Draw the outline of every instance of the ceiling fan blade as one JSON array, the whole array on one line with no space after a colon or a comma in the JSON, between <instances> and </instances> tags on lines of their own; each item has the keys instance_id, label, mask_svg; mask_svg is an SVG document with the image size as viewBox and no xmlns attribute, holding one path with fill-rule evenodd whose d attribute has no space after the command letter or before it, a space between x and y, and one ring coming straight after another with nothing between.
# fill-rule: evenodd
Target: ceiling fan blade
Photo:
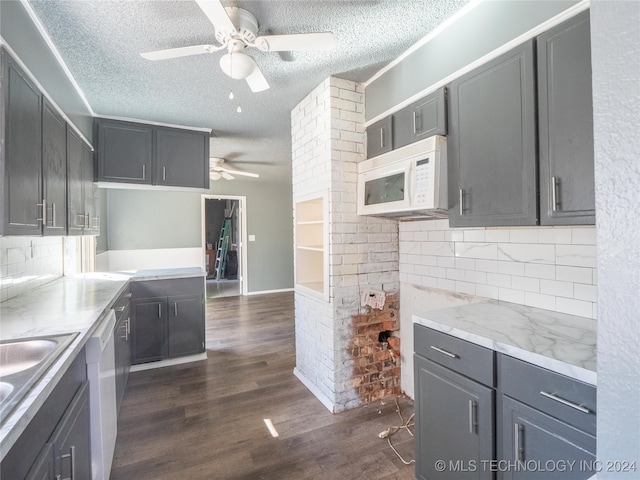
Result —
<instances>
[{"instance_id":1,"label":"ceiling fan blade","mask_svg":"<svg viewBox=\"0 0 640 480\"><path fill-rule=\"evenodd\" d=\"M231 32L235 32L235 28L224 7L219 0L196 0L196 2L201 9L205 14L216 29L222 29Z\"/></svg>"},{"instance_id":2,"label":"ceiling fan blade","mask_svg":"<svg viewBox=\"0 0 640 480\"><path fill-rule=\"evenodd\" d=\"M213 45L196 45L194 46L180 47L176 48L140 53L140 54L144 59L155 61L195 55L210 53L224 48L224 46L220 47Z\"/></svg>"},{"instance_id":3,"label":"ceiling fan blade","mask_svg":"<svg viewBox=\"0 0 640 480\"><path fill-rule=\"evenodd\" d=\"M222 167L218 168L224 172L231 174L250 177L257 178L259 178L259 174L254 173L235 170Z\"/></svg>"},{"instance_id":4,"label":"ceiling fan blade","mask_svg":"<svg viewBox=\"0 0 640 480\"><path fill-rule=\"evenodd\" d=\"M221 176L227 180L233 180L235 177L228 173L224 171L221 174Z\"/></svg>"},{"instance_id":5,"label":"ceiling fan blade","mask_svg":"<svg viewBox=\"0 0 640 480\"><path fill-rule=\"evenodd\" d=\"M252 92L258 92L266 90L270 88L268 83L266 79L259 68L257 64L252 73L245 79Z\"/></svg>"},{"instance_id":6,"label":"ceiling fan blade","mask_svg":"<svg viewBox=\"0 0 640 480\"><path fill-rule=\"evenodd\" d=\"M257 48L263 51L289 51L312 50L320 50L331 49L335 47L337 43L333 32L319 32L317 33L309 33L282 35L269 35L257 37L254 43Z\"/></svg>"},{"instance_id":7,"label":"ceiling fan blade","mask_svg":"<svg viewBox=\"0 0 640 480\"><path fill-rule=\"evenodd\" d=\"M221 173L213 171L210 171L210 178L213 180L218 180L222 177Z\"/></svg>"}]
</instances>

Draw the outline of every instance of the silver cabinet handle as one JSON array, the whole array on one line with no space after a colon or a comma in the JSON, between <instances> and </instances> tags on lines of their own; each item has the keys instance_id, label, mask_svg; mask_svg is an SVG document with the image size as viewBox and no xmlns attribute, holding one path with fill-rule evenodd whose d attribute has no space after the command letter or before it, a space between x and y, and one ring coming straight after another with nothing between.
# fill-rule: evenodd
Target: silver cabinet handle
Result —
<instances>
[{"instance_id":1,"label":"silver cabinet handle","mask_svg":"<svg viewBox=\"0 0 640 480\"><path fill-rule=\"evenodd\" d=\"M126 322L125 320L126 329L127 339L130 332L130 318L127 318Z\"/></svg>"},{"instance_id":2,"label":"silver cabinet handle","mask_svg":"<svg viewBox=\"0 0 640 480\"><path fill-rule=\"evenodd\" d=\"M413 112L413 133L416 134L417 132L417 114L415 110Z\"/></svg>"},{"instance_id":3,"label":"silver cabinet handle","mask_svg":"<svg viewBox=\"0 0 640 480\"><path fill-rule=\"evenodd\" d=\"M174 302L174 314L177 318L178 314L178 309L177 302Z\"/></svg>"},{"instance_id":4,"label":"silver cabinet handle","mask_svg":"<svg viewBox=\"0 0 640 480\"><path fill-rule=\"evenodd\" d=\"M130 319L128 318L124 323L125 331L125 335L124 339L127 340L128 340L130 331Z\"/></svg>"},{"instance_id":5,"label":"silver cabinet handle","mask_svg":"<svg viewBox=\"0 0 640 480\"><path fill-rule=\"evenodd\" d=\"M383 148L384 148L384 128L380 128L380 147Z\"/></svg>"},{"instance_id":6,"label":"silver cabinet handle","mask_svg":"<svg viewBox=\"0 0 640 480\"><path fill-rule=\"evenodd\" d=\"M555 212L558 210L557 199L557 193L558 181L557 177L553 176L551 178L551 195L552 211Z\"/></svg>"},{"instance_id":7,"label":"silver cabinet handle","mask_svg":"<svg viewBox=\"0 0 640 480\"><path fill-rule=\"evenodd\" d=\"M520 446L520 437L521 427L518 423L514 423L514 457L515 461L520 461L522 456L522 450Z\"/></svg>"},{"instance_id":8,"label":"silver cabinet handle","mask_svg":"<svg viewBox=\"0 0 640 480\"><path fill-rule=\"evenodd\" d=\"M41 207L41 218L37 218L36 221L41 221L44 226L46 226L46 201L44 198L41 203L36 204L37 207Z\"/></svg>"},{"instance_id":9,"label":"silver cabinet handle","mask_svg":"<svg viewBox=\"0 0 640 480\"><path fill-rule=\"evenodd\" d=\"M462 188L459 188L459 215L462 216L463 216L464 212L463 214L464 207L463 209L464 196L464 192Z\"/></svg>"},{"instance_id":10,"label":"silver cabinet handle","mask_svg":"<svg viewBox=\"0 0 640 480\"><path fill-rule=\"evenodd\" d=\"M84 216L84 228L88 229L90 226L90 215L89 213L85 213Z\"/></svg>"},{"instance_id":11,"label":"silver cabinet handle","mask_svg":"<svg viewBox=\"0 0 640 480\"><path fill-rule=\"evenodd\" d=\"M166 166L163 166L162 169L162 180L165 181L166 179Z\"/></svg>"},{"instance_id":12,"label":"silver cabinet handle","mask_svg":"<svg viewBox=\"0 0 640 480\"><path fill-rule=\"evenodd\" d=\"M458 355L455 354L447 351L438 347L434 346L430 346L430 348L440 353L450 357L453 358L458 358Z\"/></svg>"},{"instance_id":13,"label":"silver cabinet handle","mask_svg":"<svg viewBox=\"0 0 640 480\"><path fill-rule=\"evenodd\" d=\"M69 450L69 454L67 454L61 455L61 459L71 458L70 459L70 480L75 480L75 473L76 469L75 462L75 446L70 446Z\"/></svg>"},{"instance_id":14,"label":"silver cabinet handle","mask_svg":"<svg viewBox=\"0 0 640 480\"><path fill-rule=\"evenodd\" d=\"M162 306L160 302L158 305L158 317L161 318L162 316L162 311L161 306Z\"/></svg>"},{"instance_id":15,"label":"silver cabinet handle","mask_svg":"<svg viewBox=\"0 0 640 480\"><path fill-rule=\"evenodd\" d=\"M55 203L56 202L52 203L52 226L55 227L57 226L56 217L56 208Z\"/></svg>"},{"instance_id":16,"label":"silver cabinet handle","mask_svg":"<svg viewBox=\"0 0 640 480\"><path fill-rule=\"evenodd\" d=\"M143 164L142 167L142 179L145 180L146 178L146 165Z\"/></svg>"},{"instance_id":17,"label":"silver cabinet handle","mask_svg":"<svg viewBox=\"0 0 640 480\"><path fill-rule=\"evenodd\" d=\"M564 399L552 393L541 391L540 395L575 409L583 413L587 414L591 413L589 409L583 406Z\"/></svg>"},{"instance_id":18,"label":"silver cabinet handle","mask_svg":"<svg viewBox=\"0 0 640 480\"><path fill-rule=\"evenodd\" d=\"M476 404L474 400L470 399L468 403L469 403L468 408L469 406L469 433L473 434L474 433L476 432L476 428L477 424L476 417L477 411Z\"/></svg>"}]
</instances>

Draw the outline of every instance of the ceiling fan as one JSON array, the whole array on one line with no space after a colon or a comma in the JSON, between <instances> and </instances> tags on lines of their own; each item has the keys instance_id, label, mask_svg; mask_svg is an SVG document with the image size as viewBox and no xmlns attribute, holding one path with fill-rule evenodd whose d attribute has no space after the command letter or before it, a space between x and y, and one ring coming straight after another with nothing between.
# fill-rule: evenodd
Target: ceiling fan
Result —
<instances>
[{"instance_id":1,"label":"ceiling fan","mask_svg":"<svg viewBox=\"0 0 640 480\"><path fill-rule=\"evenodd\" d=\"M220 45L198 45L174 48L143 53L139 55L149 60L160 60L215 52L226 49L227 53L220 58L220 66L223 72L234 79L245 79L253 93L269 89L269 84L254 59L245 53L245 47L254 47L266 52L273 51L319 50L332 48L337 44L332 32L303 33L299 34L257 36L258 24L256 17L248 11L237 7L231 7L225 8L219 0L195 0L214 27L216 39Z\"/></svg>"},{"instance_id":2,"label":"ceiling fan","mask_svg":"<svg viewBox=\"0 0 640 480\"><path fill-rule=\"evenodd\" d=\"M241 171L225 167L225 159L217 157L210 157L210 178L213 180L218 180L221 178L228 180L233 180L235 175L251 177L255 178L259 178L259 174L255 173Z\"/></svg>"}]
</instances>

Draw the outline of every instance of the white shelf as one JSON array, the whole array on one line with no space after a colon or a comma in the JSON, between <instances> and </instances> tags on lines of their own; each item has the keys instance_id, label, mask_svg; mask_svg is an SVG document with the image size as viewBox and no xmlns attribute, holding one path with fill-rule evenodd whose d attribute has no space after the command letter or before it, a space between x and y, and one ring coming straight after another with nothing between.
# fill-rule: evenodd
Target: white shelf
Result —
<instances>
[{"instance_id":1,"label":"white shelf","mask_svg":"<svg viewBox=\"0 0 640 480\"><path fill-rule=\"evenodd\" d=\"M326 222L326 215L327 209L325 192L320 194L299 199L294 202L295 210L295 285L303 290L307 290L315 295L320 294L328 300L328 253L326 249L328 242L328 230Z\"/></svg>"},{"instance_id":2,"label":"white shelf","mask_svg":"<svg viewBox=\"0 0 640 480\"><path fill-rule=\"evenodd\" d=\"M303 250L313 251L322 252L324 251L324 247L322 245L312 246L302 245L298 245L296 248Z\"/></svg>"},{"instance_id":3,"label":"white shelf","mask_svg":"<svg viewBox=\"0 0 640 480\"><path fill-rule=\"evenodd\" d=\"M297 225L323 225L324 221L322 220L311 220L309 221L299 221L298 220Z\"/></svg>"}]
</instances>

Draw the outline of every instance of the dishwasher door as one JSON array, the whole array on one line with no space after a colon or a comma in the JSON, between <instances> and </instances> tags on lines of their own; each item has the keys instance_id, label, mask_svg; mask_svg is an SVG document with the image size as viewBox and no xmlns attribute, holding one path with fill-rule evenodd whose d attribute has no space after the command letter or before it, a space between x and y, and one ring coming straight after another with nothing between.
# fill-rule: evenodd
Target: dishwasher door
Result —
<instances>
[{"instance_id":1,"label":"dishwasher door","mask_svg":"<svg viewBox=\"0 0 640 480\"><path fill-rule=\"evenodd\" d=\"M111 309L92 337L88 340L86 348L87 362L87 371L90 383L91 435L92 476L93 480L109 480L110 473L114 452L117 433L117 420L114 341L115 313Z\"/></svg>"}]
</instances>

